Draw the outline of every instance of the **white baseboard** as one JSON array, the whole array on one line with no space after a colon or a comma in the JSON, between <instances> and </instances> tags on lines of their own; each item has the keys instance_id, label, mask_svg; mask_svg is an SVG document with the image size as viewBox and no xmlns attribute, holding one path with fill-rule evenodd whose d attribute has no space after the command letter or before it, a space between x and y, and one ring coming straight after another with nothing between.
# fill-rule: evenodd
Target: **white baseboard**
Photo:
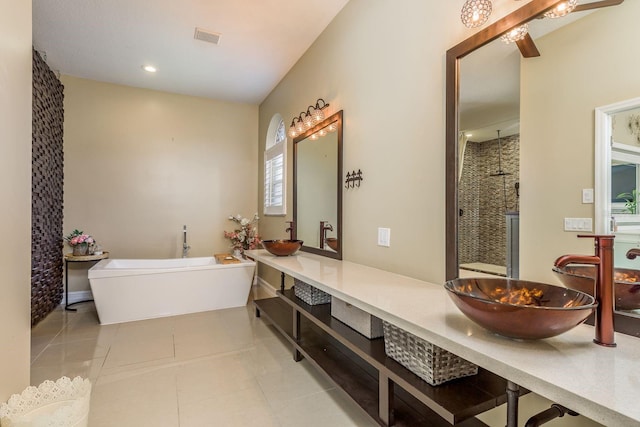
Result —
<instances>
[{"instance_id":1,"label":"white baseboard","mask_svg":"<svg viewBox=\"0 0 640 427\"><path fill-rule=\"evenodd\" d=\"M72 304L79 301L91 300L93 297L92 293L89 289L84 291L73 291L68 293L69 299L69 304ZM63 293L63 298L61 304L65 305L68 303L65 301L65 297Z\"/></svg>"},{"instance_id":2,"label":"white baseboard","mask_svg":"<svg viewBox=\"0 0 640 427\"><path fill-rule=\"evenodd\" d=\"M257 277L257 286L262 290L268 294L273 297L277 296L276 292L276 288L275 288L266 281L260 277Z\"/></svg>"}]
</instances>

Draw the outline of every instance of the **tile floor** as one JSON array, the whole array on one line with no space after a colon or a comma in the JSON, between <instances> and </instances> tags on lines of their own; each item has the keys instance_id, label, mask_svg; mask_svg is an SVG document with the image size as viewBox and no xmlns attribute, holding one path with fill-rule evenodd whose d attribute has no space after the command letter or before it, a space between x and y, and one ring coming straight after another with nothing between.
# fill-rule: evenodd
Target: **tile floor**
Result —
<instances>
[{"instance_id":1,"label":"tile floor","mask_svg":"<svg viewBox=\"0 0 640 427\"><path fill-rule=\"evenodd\" d=\"M58 308L32 330L31 384L37 385L46 379L54 380L64 375L72 377L79 375L91 379L93 385L89 426L94 427L156 427L265 426L374 426L361 409L344 398L342 392L336 389L305 361L297 363L293 361L289 347L276 331L261 318L255 318L251 303L246 307L105 326L99 326L94 304L77 304L78 312L66 312ZM258 298L259 291L255 290L253 297Z\"/></svg>"},{"instance_id":2,"label":"tile floor","mask_svg":"<svg viewBox=\"0 0 640 427\"><path fill-rule=\"evenodd\" d=\"M36 386L46 379L54 380L64 375L72 378L78 375L90 379L93 385L89 427L203 427L224 426L261 427L280 426L331 427L354 426L363 427L376 426L357 405L350 402L306 361L294 362L288 345L276 330L263 318L255 318L251 302L245 307L113 325L100 326L94 305L90 303L77 305L78 312L66 312L58 308L32 330L31 383ZM528 417L547 407L551 403L531 393L520 400L520 425L524 425ZM505 405L477 417L490 426L503 427L506 419ZM558 426L596 427L600 425L583 418L562 417L549 425ZM250 298L270 297L255 288Z\"/></svg>"}]
</instances>

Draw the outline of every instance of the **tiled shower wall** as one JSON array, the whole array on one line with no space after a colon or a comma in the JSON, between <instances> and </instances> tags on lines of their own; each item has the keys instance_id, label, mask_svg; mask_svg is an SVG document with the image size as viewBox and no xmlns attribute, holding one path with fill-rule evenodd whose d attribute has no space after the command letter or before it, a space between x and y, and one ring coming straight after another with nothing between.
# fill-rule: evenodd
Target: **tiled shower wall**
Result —
<instances>
[{"instance_id":1,"label":"tiled shower wall","mask_svg":"<svg viewBox=\"0 0 640 427\"><path fill-rule=\"evenodd\" d=\"M505 213L519 210L518 198L516 194L515 184L519 181L519 135L501 138L502 148L502 170L510 175L500 176L489 176L499 172L499 145L497 139L480 143L468 141L465 150L462 173L459 184L459 208L462 214L459 218L459 250L460 264L478 262L506 266L506 226ZM503 187L503 180L506 191L506 205Z\"/></svg>"},{"instance_id":2,"label":"tiled shower wall","mask_svg":"<svg viewBox=\"0 0 640 427\"><path fill-rule=\"evenodd\" d=\"M63 291L62 287L63 269L62 251L63 191L63 125L64 121L63 98L63 86L38 53L34 49L33 56L33 98L32 135L32 237L31 302L31 322L34 326L56 307L61 301Z\"/></svg>"}]
</instances>

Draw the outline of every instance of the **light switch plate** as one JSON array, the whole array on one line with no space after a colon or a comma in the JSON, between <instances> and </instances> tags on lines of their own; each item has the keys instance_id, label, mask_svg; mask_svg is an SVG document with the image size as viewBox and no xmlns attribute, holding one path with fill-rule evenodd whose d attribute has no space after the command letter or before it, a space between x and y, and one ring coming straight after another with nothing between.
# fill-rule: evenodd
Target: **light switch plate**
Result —
<instances>
[{"instance_id":1,"label":"light switch plate","mask_svg":"<svg viewBox=\"0 0 640 427\"><path fill-rule=\"evenodd\" d=\"M592 222L592 218L564 218L564 231L576 231L591 232L593 227Z\"/></svg>"},{"instance_id":2,"label":"light switch plate","mask_svg":"<svg viewBox=\"0 0 640 427\"><path fill-rule=\"evenodd\" d=\"M585 204L593 204L594 202L594 191L591 187L590 189L583 189L582 192L582 203Z\"/></svg>"},{"instance_id":3,"label":"light switch plate","mask_svg":"<svg viewBox=\"0 0 640 427\"><path fill-rule=\"evenodd\" d=\"M389 247L390 247L390 228L378 228L378 246Z\"/></svg>"}]
</instances>

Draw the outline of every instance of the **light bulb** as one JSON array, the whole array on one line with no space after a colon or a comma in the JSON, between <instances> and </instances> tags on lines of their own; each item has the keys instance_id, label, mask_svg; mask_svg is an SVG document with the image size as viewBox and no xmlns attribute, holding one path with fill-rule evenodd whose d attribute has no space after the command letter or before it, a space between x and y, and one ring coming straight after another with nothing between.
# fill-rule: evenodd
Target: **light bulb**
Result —
<instances>
[{"instance_id":1,"label":"light bulb","mask_svg":"<svg viewBox=\"0 0 640 427\"><path fill-rule=\"evenodd\" d=\"M311 140L315 140L314 141L319 139L319 137L317 133L315 133L311 135L310 138Z\"/></svg>"},{"instance_id":2,"label":"light bulb","mask_svg":"<svg viewBox=\"0 0 640 427\"><path fill-rule=\"evenodd\" d=\"M322 109L314 109L312 116L315 123L319 123L323 121L325 117L325 115Z\"/></svg>"},{"instance_id":3,"label":"light bulb","mask_svg":"<svg viewBox=\"0 0 640 427\"><path fill-rule=\"evenodd\" d=\"M577 6L578 0L568 0L559 4L554 8L544 14L545 17L550 18L557 18L562 17L572 12Z\"/></svg>"},{"instance_id":4,"label":"light bulb","mask_svg":"<svg viewBox=\"0 0 640 427\"><path fill-rule=\"evenodd\" d=\"M302 120L298 120L295 125L295 128L299 135L305 131L304 122L303 124Z\"/></svg>"},{"instance_id":5,"label":"light bulb","mask_svg":"<svg viewBox=\"0 0 640 427\"><path fill-rule=\"evenodd\" d=\"M324 128L322 129L318 132L318 135L321 137L323 137L327 135L327 131L326 128Z\"/></svg>"},{"instance_id":6,"label":"light bulb","mask_svg":"<svg viewBox=\"0 0 640 427\"><path fill-rule=\"evenodd\" d=\"M291 138L295 138L298 134L298 133L294 125L293 125L289 128L288 133L288 134Z\"/></svg>"},{"instance_id":7,"label":"light bulb","mask_svg":"<svg viewBox=\"0 0 640 427\"><path fill-rule=\"evenodd\" d=\"M308 129L309 129L314 125L313 116L310 114L306 114L303 120L304 126Z\"/></svg>"},{"instance_id":8,"label":"light bulb","mask_svg":"<svg viewBox=\"0 0 640 427\"><path fill-rule=\"evenodd\" d=\"M514 28L502 36L501 35L501 40L507 44L508 44L524 39L528 33L528 25L526 23L522 25Z\"/></svg>"},{"instance_id":9,"label":"light bulb","mask_svg":"<svg viewBox=\"0 0 640 427\"><path fill-rule=\"evenodd\" d=\"M335 132L337 129L337 122L332 122L332 123L328 125L326 129L327 129L328 132Z\"/></svg>"},{"instance_id":10,"label":"light bulb","mask_svg":"<svg viewBox=\"0 0 640 427\"><path fill-rule=\"evenodd\" d=\"M488 19L492 11L492 4L490 0L467 0L464 4L461 11L461 20L464 25L469 28L474 28L483 25Z\"/></svg>"}]
</instances>

